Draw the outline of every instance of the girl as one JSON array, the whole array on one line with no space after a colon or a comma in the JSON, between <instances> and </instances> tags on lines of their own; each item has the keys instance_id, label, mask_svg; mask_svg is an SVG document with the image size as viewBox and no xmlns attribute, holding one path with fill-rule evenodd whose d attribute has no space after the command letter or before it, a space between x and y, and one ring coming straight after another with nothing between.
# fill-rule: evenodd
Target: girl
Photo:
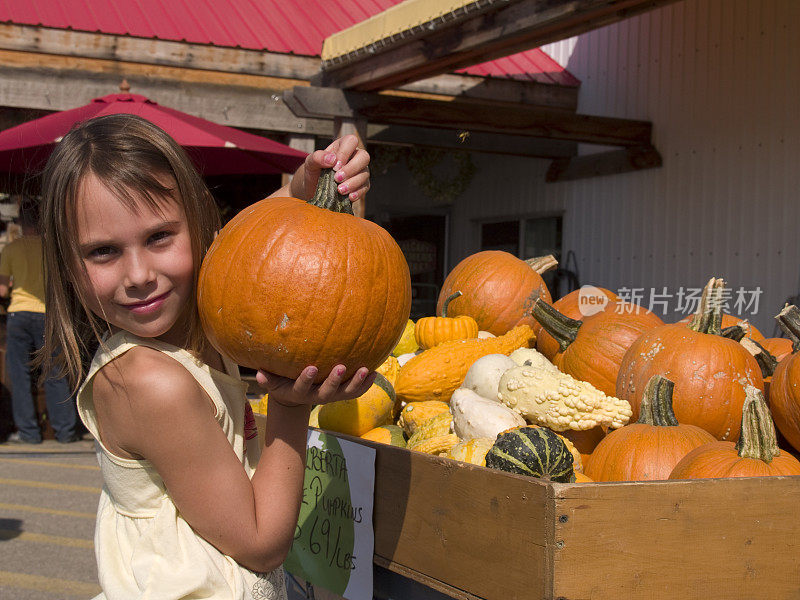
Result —
<instances>
[{"instance_id":1,"label":"girl","mask_svg":"<svg viewBox=\"0 0 800 600\"><path fill-rule=\"evenodd\" d=\"M202 334L195 303L195 287L201 260L220 224L214 201L180 146L154 124L131 115L115 115L89 120L66 135L51 156L44 173L42 225L47 276L47 345L42 354L45 362L60 347L59 363L75 385L85 377L76 401L82 420L95 437L104 484L98 511L95 540L100 585L107 600L200 598L239 599L286 598L281 565L291 545L299 509L304 471L306 434L310 406L360 396L371 384L374 376L365 367L352 374L337 365L320 386L311 385L317 369L309 365L295 381L260 372L256 378L269 394L269 416L264 449L258 448L250 411L236 367L212 349ZM309 198L322 167L333 167L341 188L355 201L368 189L368 153L356 148L356 137L346 136L310 155L289 184L272 195ZM83 367L98 339L100 345L86 374Z\"/></svg>"}]
</instances>

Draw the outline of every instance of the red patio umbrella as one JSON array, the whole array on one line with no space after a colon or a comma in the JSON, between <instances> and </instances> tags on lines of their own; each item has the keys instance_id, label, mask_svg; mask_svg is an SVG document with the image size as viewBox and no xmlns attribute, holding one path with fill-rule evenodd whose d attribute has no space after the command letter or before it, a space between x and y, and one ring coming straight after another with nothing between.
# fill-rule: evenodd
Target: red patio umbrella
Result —
<instances>
[{"instance_id":1,"label":"red patio umbrella","mask_svg":"<svg viewBox=\"0 0 800 600\"><path fill-rule=\"evenodd\" d=\"M121 93L93 99L88 105L55 113L30 121L0 132L0 172L17 173L35 173L41 170L54 147L75 124L93 117L121 113L130 113L145 118L163 129L185 148L202 175L261 174L292 172L304 161L306 154L283 144L233 128L225 126L166 107L137 94Z\"/></svg>"}]
</instances>

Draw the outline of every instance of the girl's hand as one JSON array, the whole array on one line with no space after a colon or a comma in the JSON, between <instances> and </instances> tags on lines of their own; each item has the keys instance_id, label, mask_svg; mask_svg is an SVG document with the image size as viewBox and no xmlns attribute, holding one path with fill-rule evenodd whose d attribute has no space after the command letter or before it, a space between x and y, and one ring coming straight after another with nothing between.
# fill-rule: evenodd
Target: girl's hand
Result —
<instances>
[{"instance_id":1,"label":"girl's hand","mask_svg":"<svg viewBox=\"0 0 800 600\"><path fill-rule=\"evenodd\" d=\"M370 158L368 153L362 148L358 148L358 138L354 135L345 135L335 141L324 150L319 150L309 154L305 162L291 182L291 190L293 196L301 199L308 200L313 197L321 170L325 168L333 168L336 174L334 178L338 185L339 193L348 196L351 202L363 199L370 186L368 165Z\"/></svg>"},{"instance_id":2,"label":"girl's hand","mask_svg":"<svg viewBox=\"0 0 800 600\"><path fill-rule=\"evenodd\" d=\"M345 381L346 369L344 365L336 365L323 383L318 385L312 384L317 372L316 367L310 366L305 368L297 379L293 380L260 370L256 376L257 383L267 390L269 398L285 406L293 406L322 404L359 397L367 391L375 379L375 374L364 367L358 369L353 376Z\"/></svg>"}]
</instances>

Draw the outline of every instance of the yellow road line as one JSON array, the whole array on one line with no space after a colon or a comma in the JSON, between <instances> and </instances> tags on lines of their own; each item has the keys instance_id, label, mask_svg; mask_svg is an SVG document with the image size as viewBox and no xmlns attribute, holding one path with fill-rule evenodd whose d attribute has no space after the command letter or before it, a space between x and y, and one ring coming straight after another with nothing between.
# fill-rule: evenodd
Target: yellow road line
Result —
<instances>
[{"instance_id":1,"label":"yellow road line","mask_svg":"<svg viewBox=\"0 0 800 600\"><path fill-rule=\"evenodd\" d=\"M43 466L61 468L66 468L83 470L98 471L101 469L96 465L78 465L57 461L34 460L30 459L8 458L0 458L0 463L10 463L37 466Z\"/></svg>"},{"instance_id":2,"label":"yellow road line","mask_svg":"<svg viewBox=\"0 0 800 600\"><path fill-rule=\"evenodd\" d=\"M62 449L62 444L47 445L47 443L37 446L30 445L24 446L18 446L0 445L0 454L12 455L41 454L64 455L95 455L94 446L78 442L79 448Z\"/></svg>"},{"instance_id":3,"label":"yellow road line","mask_svg":"<svg viewBox=\"0 0 800 600\"><path fill-rule=\"evenodd\" d=\"M53 536L44 534L27 532L18 530L14 530L0 529L0 540L15 540L76 548L82 548L93 549L93 541L88 539L74 538L59 536Z\"/></svg>"},{"instance_id":4,"label":"yellow road line","mask_svg":"<svg viewBox=\"0 0 800 600\"><path fill-rule=\"evenodd\" d=\"M95 513L90 513L75 511L60 509L53 509L27 505L3 503L0 503L0 510L22 511L74 517L85 518L93 520L97 518Z\"/></svg>"},{"instance_id":5,"label":"yellow road line","mask_svg":"<svg viewBox=\"0 0 800 600\"><path fill-rule=\"evenodd\" d=\"M100 494L101 488L96 487L54 483L37 481L4 478L0 478L0 484L23 487L44 488L65 491L72 491L93 493Z\"/></svg>"},{"instance_id":6,"label":"yellow road line","mask_svg":"<svg viewBox=\"0 0 800 600\"><path fill-rule=\"evenodd\" d=\"M75 596L83 598L93 597L102 590L98 584L78 581L53 578L14 572L0 571L0 586L45 592L63 595Z\"/></svg>"}]
</instances>

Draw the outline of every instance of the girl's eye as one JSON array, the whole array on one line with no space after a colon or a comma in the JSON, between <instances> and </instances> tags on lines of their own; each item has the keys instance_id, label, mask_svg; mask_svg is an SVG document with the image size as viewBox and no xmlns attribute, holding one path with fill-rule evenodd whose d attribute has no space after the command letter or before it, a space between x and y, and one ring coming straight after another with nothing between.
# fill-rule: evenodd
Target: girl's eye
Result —
<instances>
[{"instance_id":1,"label":"girl's eye","mask_svg":"<svg viewBox=\"0 0 800 600\"><path fill-rule=\"evenodd\" d=\"M108 246L102 246L104 247L93 248L89 253L89 258L100 259L106 259L112 256L115 251L112 247Z\"/></svg>"},{"instance_id":2,"label":"girl's eye","mask_svg":"<svg viewBox=\"0 0 800 600\"><path fill-rule=\"evenodd\" d=\"M162 242L167 239L171 236L171 232L167 231L160 231L150 236L149 240L154 243Z\"/></svg>"}]
</instances>

